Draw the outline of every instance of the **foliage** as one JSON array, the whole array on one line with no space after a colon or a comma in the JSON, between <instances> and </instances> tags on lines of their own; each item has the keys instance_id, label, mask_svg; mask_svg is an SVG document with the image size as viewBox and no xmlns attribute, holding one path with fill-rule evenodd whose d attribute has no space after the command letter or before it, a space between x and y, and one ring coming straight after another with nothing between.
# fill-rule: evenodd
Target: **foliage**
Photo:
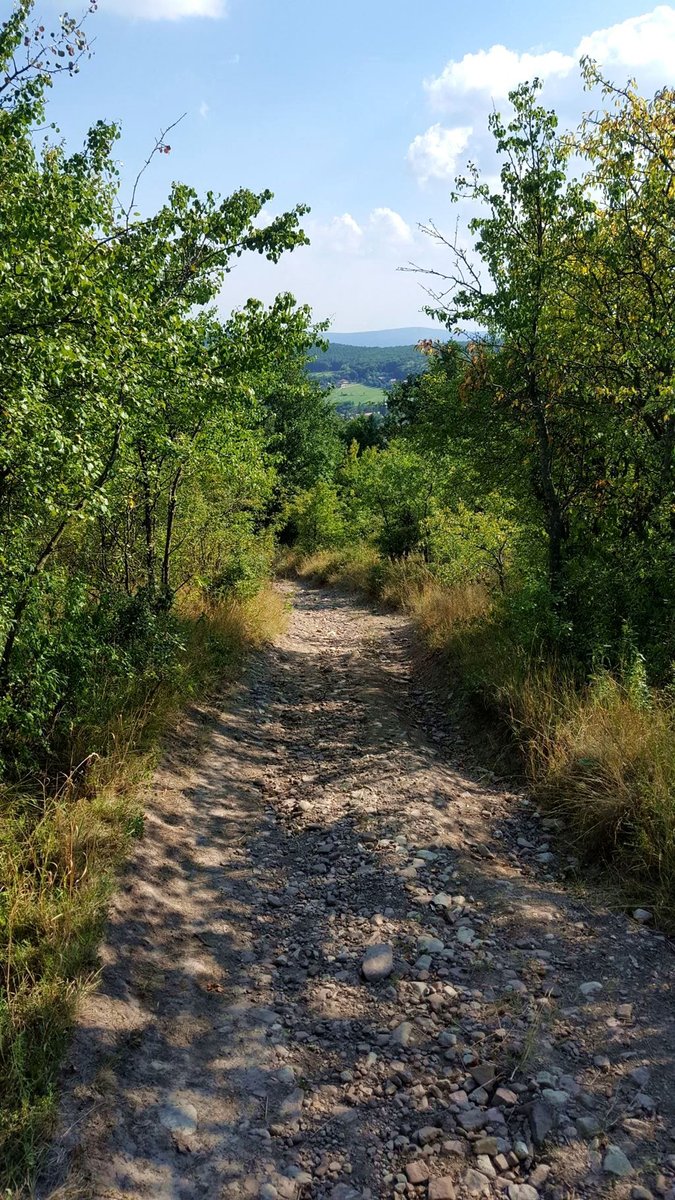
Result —
<instances>
[{"instance_id":1,"label":"foliage","mask_svg":"<svg viewBox=\"0 0 675 1200\"><path fill-rule=\"evenodd\" d=\"M421 345L427 368L393 385L378 439L358 427L335 477L348 535L336 549L320 543L298 569L353 586L406 608L444 661L452 680L507 726L520 748L536 795L565 817L578 854L617 869L631 898L652 902L671 920L675 873L675 759L673 755L673 665L675 661L675 324L675 89L663 88L651 100L603 80L592 63L584 64L585 79L602 94L602 105L572 133L560 133L556 116L540 104L537 80L512 92L510 116L493 113L489 120L500 165L498 187L471 165L455 186L454 201L472 214L467 233L447 238L434 224L426 228L439 252L429 312L453 331L481 330L462 341Z\"/></svg>"},{"instance_id":2,"label":"foliage","mask_svg":"<svg viewBox=\"0 0 675 1200\"><path fill-rule=\"evenodd\" d=\"M349 449L339 473L350 530L356 537L368 536L377 547L393 557L400 557L419 547L424 523L429 513L435 482L420 456L404 442L393 442L385 449L367 448L360 455L354 442Z\"/></svg>"},{"instance_id":3,"label":"foliage","mask_svg":"<svg viewBox=\"0 0 675 1200\"><path fill-rule=\"evenodd\" d=\"M159 211L143 215L121 189L115 158L116 126L96 121L76 152L48 136L47 91L60 74L73 76L88 52L83 26L65 16L55 36L31 25L31 0L20 0L0 31L0 730L0 963L4 985L0 1000L0 1180L3 1185L29 1188L45 1130L53 1114L55 1076L76 998L95 961L96 943L113 872L143 822L134 794L143 766L176 707L236 668L245 646L258 644L280 624L280 602L268 598L263 587L272 560L274 519L289 490L331 474L341 448L324 390L306 372L306 359L321 334L308 309L284 294L267 307L254 300L224 319L215 303L242 254L261 254L271 263L304 242L302 204L266 223L261 213L272 193L241 188L225 198L175 182ZM147 159L171 151L163 134Z\"/></svg>"},{"instance_id":4,"label":"foliage","mask_svg":"<svg viewBox=\"0 0 675 1200\"><path fill-rule=\"evenodd\" d=\"M321 388L306 376L306 360L319 335L308 310L284 294L267 308L255 300L223 321L210 306L242 253L260 253L272 262L307 240L300 227L303 205L264 224L258 217L272 194L241 189L225 199L175 183L165 204L154 215L143 216L122 197L113 154L118 129L100 122L92 126L83 149L74 153L47 140L38 150L33 126L45 116L45 89L52 79L42 32L27 29L30 5L22 5L2 30L0 66L8 73L0 110L0 287L2 428L0 432L0 756L8 770L26 770L36 753L60 754L84 704L92 672L104 670L116 679L147 671L159 680L170 674L178 649L171 612L176 598L187 588L251 590L271 558L267 528L280 495L330 474L340 451L334 420ZM65 19L63 53L73 62L86 46L77 27ZM28 45L25 68L17 57L25 38ZM168 153L166 138L159 138L154 153Z\"/></svg>"},{"instance_id":5,"label":"foliage","mask_svg":"<svg viewBox=\"0 0 675 1200\"><path fill-rule=\"evenodd\" d=\"M384 449L388 442L387 432L383 422L377 414L370 413L359 415L345 421L339 431L340 437L344 445L348 448L355 441L359 451L375 448Z\"/></svg>"},{"instance_id":6,"label":"foliage","mask_svg":"<svg viewBox=\"0 0 675 1200\"><path fill-rule=\"evenodd\" d=\"M424 360L414 346L381 347L348 345L331 342L317 349L315 357L308 365L309 373L319 377L323 383L338 385L344 381L380 389L389 387L393 381L403 379L411 373L422 371L425 366Z\"/></svg>"},{"instance_id":7,"label":"foliage","mask_svg":"<svg viewBox=\"0 0 675 1200\"><path fill-rule=\"evenodd\" d=\"M288 535L287 539L309 554L320 547L337 547L346 540L346 511L336 487L333 483L319 481L311 488L297 494L287 507L284 514L285 524Z\"/></svg>"}]
</instances>

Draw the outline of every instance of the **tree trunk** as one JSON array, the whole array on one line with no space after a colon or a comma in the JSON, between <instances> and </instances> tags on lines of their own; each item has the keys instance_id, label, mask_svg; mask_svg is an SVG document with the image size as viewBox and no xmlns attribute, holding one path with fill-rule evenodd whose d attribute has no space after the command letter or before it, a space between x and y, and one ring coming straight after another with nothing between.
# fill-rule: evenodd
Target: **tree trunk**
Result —
<instances>
[{"instance_id":1,"label":"tree trunk","mask_svg":"<svg viewBox=\"0 0 675 1200\"><path fill-rule=\"evenodd\" d=\"M171 483L168 502L164 548L161 573L161 584L162 590L166 595L170 595L170 567L171 545L177 505L177 495L182 473L182 467L179 467Z\"/></svg>"}]
</instances>

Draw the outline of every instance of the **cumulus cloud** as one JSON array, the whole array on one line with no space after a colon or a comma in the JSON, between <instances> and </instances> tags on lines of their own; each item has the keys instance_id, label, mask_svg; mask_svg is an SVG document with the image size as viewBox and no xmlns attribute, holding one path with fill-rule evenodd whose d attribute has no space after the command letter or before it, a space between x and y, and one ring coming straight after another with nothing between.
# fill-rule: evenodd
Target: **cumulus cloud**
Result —
<instances>
[{"instance_id":1,"label":"cumulus cloud","mask_svg":"<svg viewBox=\"0 0 675 1200\"><path fill-rule=\"evenodd\" d=\"M555 51L538 54L514 52L501 45L494 45L490 49L466 54L461 60L448 62L440 75L425 82L425 87L435 107L444 109L458 96L462 96L469 92L484 92L497 98L505 97L521 81L538 77L546 78L555 75L567 75L574 66L576 60L571 56Z\"/></svg>"},{"instance_id":2,"label":"cumulus cloud","mask_svg":"<svg viewBox=\"0 0 675 1200\"><path fill-rule=\"evenodd\" d=\"M413 240L412 229L401 215L390 207L383 206L375 208L359 221L349 212L335 216L328 222L316 225L310 232L312 242L337 253L366 255L376 252L399 248Z\"/></svg>"},{"instance_id":3,"label":"cumulus cloud","mask_svg":"<svg viewBox=\"0 0 675 1200\"><path fill-rule=\"evenodd\" d=\"M400 214L388 207L379 207L374 209L370 215L369 224L373 230L380 233L385 239L395 243L407 243L411 241L413 236L411 228Z\"/></svg>"},{"instance_id":4,"label":"cumulus cloud","mask_svg":"<svg viewBox=\"0 0 675 1200\"><path fill-rule=\"evenodd\" d=\"M354 251L361 246L365 232L354 217L348 212L332 219L324 231L325 235L325 241L335 249L342 251Z\"/></svg>"},{"instance_id":5,"label":"cumulus cloud","mask_svg":"<svg viewBox=\"0 0 675 1200\"><path fill-rule=\"evenodd\" d=\"M503 100L518 83L538 77L545 80L562 79L575 72L580 58L590 56L604 68L619 67L626 71L646 69L669 76L675 54L675 8L661 4L649 12L584 36L571 54L553 50L538 52L517 52L499 44L465 55L461 60L450 60L439 75L425 81L425 88L434 107L440 110L452 109L469 95L477 93Z\"/></svg>"},{"instance_id":6,"label":"cumulus cloud","mask_svg":"<svg viewBox=\"0 0 675 1200\"><path fill-rule=\"evenodd\" d=\"M675 8L668 6L658 6L652 11L591 34L581 40L575 52L575 59L587 55L596 60L605 68L616 66L631 69L650 68L670 76L675 56Z\"/></svg>"},{"instance_id":7,"label":"cumulus cloud","mask_svg":"<svg viewBox=\"0 0 675 1200\"><path fill-rule=\"evenodd\" d=\"M473 129L469 126L463 126L447 129L437 122L424 133L416 136L408 148L407 159L413 171L422 184L431 179L448 179L456 173L459 157L466 149Z\"/></svg>"},{"instance_id":8,"label":"cumulus cloud","mask_svg":"<svg viewBox=\"0 0 675 1200\"><path fill-rule=\"evenodd\" d=\"M194 17L203 18L220 18L226 14L226 0L101 0L100 7L103 12L112 12L128 18L144 20L177 20Z\"/></svg>"}]
</instances>

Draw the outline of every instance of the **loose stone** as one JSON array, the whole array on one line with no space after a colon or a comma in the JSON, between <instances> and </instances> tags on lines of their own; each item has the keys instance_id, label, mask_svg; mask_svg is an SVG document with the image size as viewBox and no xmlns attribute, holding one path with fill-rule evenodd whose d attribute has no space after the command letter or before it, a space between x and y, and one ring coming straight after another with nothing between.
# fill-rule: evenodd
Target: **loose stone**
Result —
<instances>
[{"instance_id":1,"label":"loose stone","mask_svg":"<svg viewBox=\"0 0 675 1200\"><path fill-rule=\"evenodd\" d=\"M191 1103L177 1100L170 1102L161 1109L159 1115L160 1122L164 1127L173 1132L185 1134L194 1133L197 1127L197 1110Z\"/></svg>"},{"instance_id":2,"label":"loose stone","mask_svg":"<svg viewBox=\"0 0 675 1200\"><path fill-rule=\"evenodd\" d=\"M425 1160L416 1160L406 1165L405 1169L405 1173L409 1182L413 1184L419 1184L424 1182L429 1179L429 1171Z\"/></svg>"},{"instance_id":3,"label":"loose stone","mask_svg":"<svg viewBox=\"0 0 675 1200\"><path fill-rule=\"evenodd\" d=\"M394 962L392 945L382 943L369 947L363 959L361 969L365 979L369 982L376 982L386 979L393 971Z\"/></svg>"},{"instance_id":4,"label":"loose stone","mask_svg":"<svg viewBox=\"0 0 675 1200\"><path fill-rule=\"evenodd\" d=\"M430 1180L428 1192L428 1200L455 1200L456 1194L453 1181L450 1177L437 1177Z\"/></svg>"},{"instance_id":5,"label":"loose stone","mask_svg":"<svg viewBox=\"0 0 675 1200\"><path fill-rule=\"evenodd\" d=\"M631 1164L624 1152L617 1145L609 1145L602 1164L604 1172L620 1177L625 1177L630 1175L633 1171Z\"/></svg>"},{"instance_id":6,"label":"loose stone","mask_svg":"<svg viewBox=\"0 0 675 1200\"><path fill-rule=\"evenodd\" d=\"M469 1196L490 1196L491 1192L490 1181L484 1174L472 1168L466 1171L464 1178L464 1186Z\"/></svg>"},{"instance_id":7,"label":"loose stone","mask_svg":"<svg viewBox=\"0 0 675 1200\"><path fill-rule=\"evenodd\" d=\"M588 981L580 985L580 992L586 997L590 997L597 994L602 991L603 986L601 982L597 981Z\"/></svg>"}]
</instances>

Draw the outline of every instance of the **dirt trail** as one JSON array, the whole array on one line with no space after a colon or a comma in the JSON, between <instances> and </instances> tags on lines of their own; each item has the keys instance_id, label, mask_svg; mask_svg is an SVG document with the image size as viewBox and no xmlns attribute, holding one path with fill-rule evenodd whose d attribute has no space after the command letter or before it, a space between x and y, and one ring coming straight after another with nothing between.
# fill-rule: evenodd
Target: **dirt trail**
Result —
<instances>
[{"instance_id":1,"label":"dirt trail","mask_svg":"<svg viewBox=\"0 0 675 1200\"><path fill-rule=\"evenodd\" d=\"M248 678L196 744L193 728L177 739L152 787L144 836L112 906L100 988L85 1004L66 1068L61 1126L43 1195L169 1199L244 1197L350 1200L396 1196L546 1198L675 1196L673 954L667 941L630 918L600 910L564 887L550 834L520 795L472 779L458 731L445 724L413 663L407 622L334 593L284 584L295 605L289 633L251 664ZM361 969L365 952L374 942L386 946L375 960L384 978L366 981Z\"/></svg>"}]
</instances>

